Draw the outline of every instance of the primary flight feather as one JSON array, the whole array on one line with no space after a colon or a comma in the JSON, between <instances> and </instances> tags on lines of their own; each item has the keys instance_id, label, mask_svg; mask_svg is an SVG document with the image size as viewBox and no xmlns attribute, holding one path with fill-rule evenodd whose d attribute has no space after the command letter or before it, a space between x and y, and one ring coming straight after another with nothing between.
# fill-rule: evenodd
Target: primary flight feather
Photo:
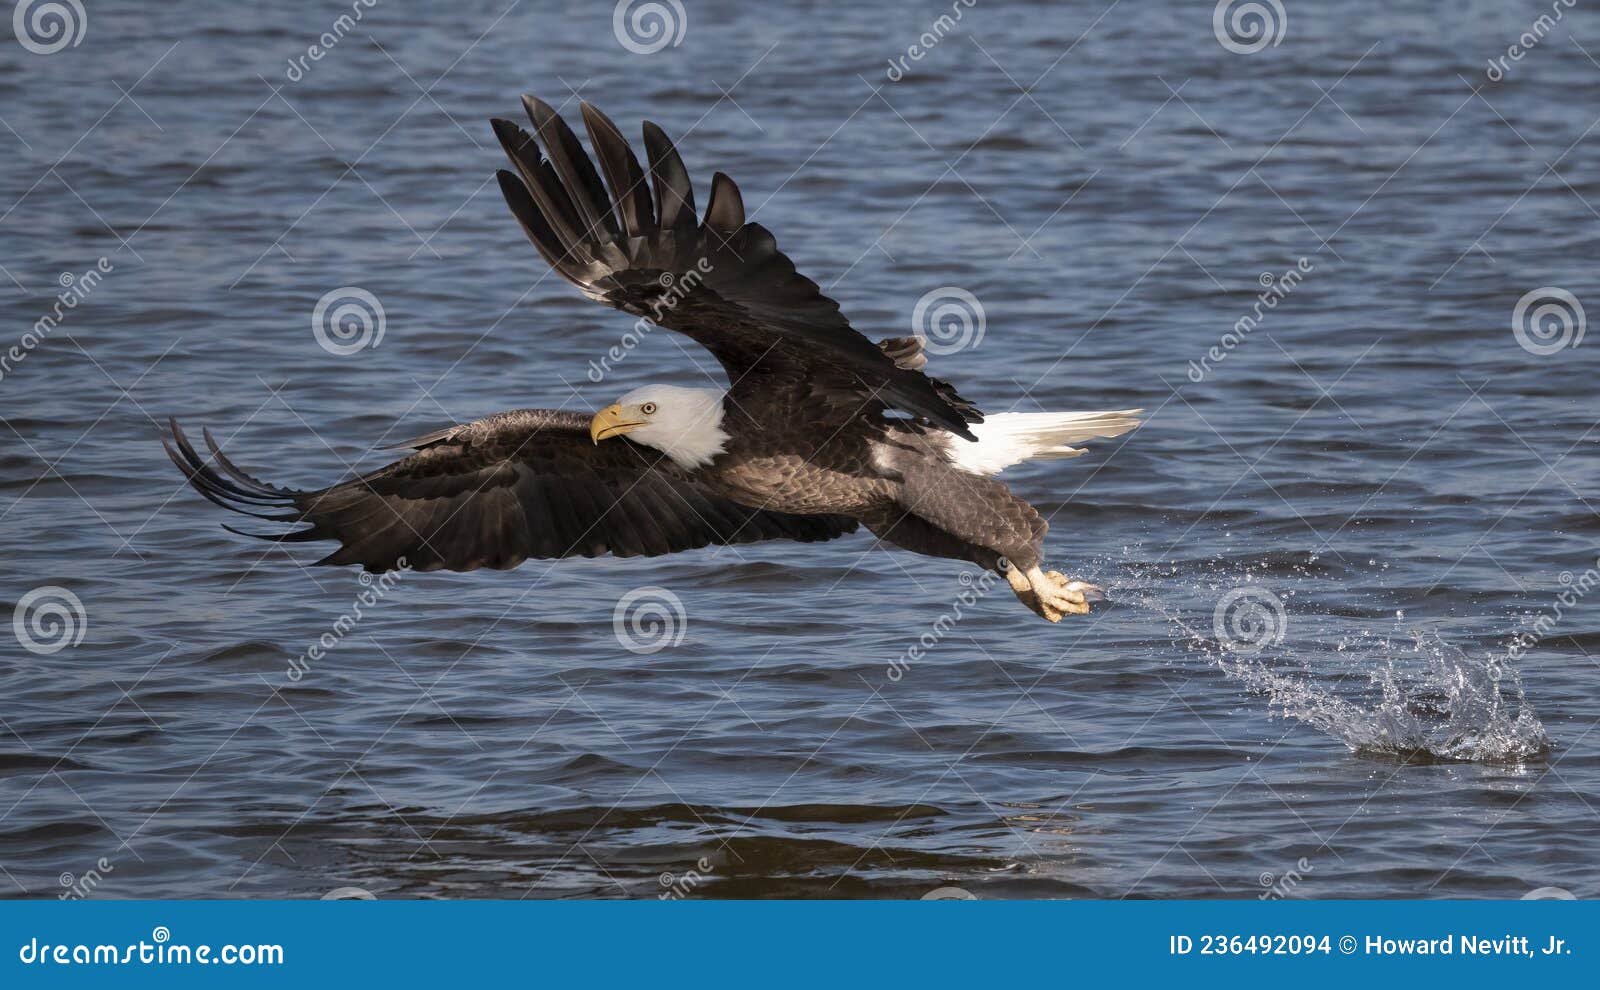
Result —
<instances>
[{"instance_id":1,"label":"primary flight feather","mask_svg":"<svg viewBox=\"0 0 1600 990\"><path fill-rule=\"evenodd\" d=\"M306 527L260 536L281 542L336 540L340 546L317 563L360 565L370 571L506 569L530 558L661 555L701 547L780 539L823 542L865 527L885 543L1002 572L1023 604L1049 620L1086 612L1101 590L1043 569L1044 519L992 475L1026 459L1080 455L1074 444L1134 429L1138 410L1078 413L1004 413L986 418L948 383L928 376L921 340L909 336L873 343L856 331L814 282L798 273L766 227L748 220L735 182L717 171L703 215L677 149L656 124L645 122L643 163L607 116L585 103L580 110L594 156L548 104L523 97L532 130L498 118L492 125L515 170L497 173L511 211L546 262L587 296L681 333L708 349L728 374L727 390L651 385L636 389L591 417L554 410L516 410L431 433L408 443L414 453L383 468L324 489L298 492L265 484L230 462L206 432L207 456L173 422L167 452L201 495L240 513Z\"/></svg>"}]
</instances>

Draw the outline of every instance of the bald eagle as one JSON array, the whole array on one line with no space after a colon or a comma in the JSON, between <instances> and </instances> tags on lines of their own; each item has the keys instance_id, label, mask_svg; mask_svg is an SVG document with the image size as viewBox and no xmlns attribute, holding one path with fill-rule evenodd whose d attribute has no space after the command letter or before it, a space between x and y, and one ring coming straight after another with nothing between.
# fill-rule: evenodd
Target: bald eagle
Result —
<instances>
[{"instance_id":1,"label":"bald eagle","mask_svg":"<svg viewBox=\"0 0 1600 990\"><path fill-rule=\"evenodd\" d=\"M873 343L856 331L814 282L798 273L764 225L747 221L740 190L726 174L715 172L703 216L679 152L657 124L643 123L643 164L610 119L587 103L580 107L594 157L548 104L523 97L533 133L506 119L491 123L515 171L498 171L499 184L512 213L545 261L587 296L685 335L708 350L727 372L727 390L654 385L635 389L592 415L523 408L429 433L405 444L413 453L370 473L315 491L292 490L263 483L228 460L208 431L203 457L174 420L166 451L199 494L229 509L300 529L252 535L282 543L331 540L340 545L317 564L359 565L369 571L509 569L530 558L661 555L700 547L772 540L827 541L865 527L883 543L1000 572L1024 605L1053 623L1103 598L1100 588L1042 569L1046 520L992 476L1027 459L1077 456L1081 440L1120 435L1138 425L1137 411L982 414L947 382L928 376L922 338L900 337Z\"/></svg>"}]
</instances>

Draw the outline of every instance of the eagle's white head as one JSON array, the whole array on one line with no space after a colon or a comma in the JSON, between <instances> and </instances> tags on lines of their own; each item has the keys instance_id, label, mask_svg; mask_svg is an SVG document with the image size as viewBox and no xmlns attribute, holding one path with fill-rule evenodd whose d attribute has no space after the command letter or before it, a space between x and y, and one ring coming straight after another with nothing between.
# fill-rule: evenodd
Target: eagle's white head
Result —
<instances>
[{"instance_id":1,"label":"eagle's white head","mask_svg":"<svg viewBox=\"0 0 1600 990\"><path fill-rule=\"evenodd\" d=\"M590 434L595 443L626 434L633 441L661 451L680 467L689 470L705 466L724 449L730 435L721 428L725 412L722 392L715 389L697 389L655 384L633 390L597 413L590 423Z\"/></svg>"}]
</instances>

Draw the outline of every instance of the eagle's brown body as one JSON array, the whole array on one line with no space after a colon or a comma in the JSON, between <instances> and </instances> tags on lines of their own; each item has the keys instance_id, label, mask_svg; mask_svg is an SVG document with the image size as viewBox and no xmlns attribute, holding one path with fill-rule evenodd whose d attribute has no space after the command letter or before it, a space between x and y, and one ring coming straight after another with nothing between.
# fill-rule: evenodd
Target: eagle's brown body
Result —
<instances>
[{"instance_id":1,"label":"eagle's brown body","mask_svg":"<svg viewBox=\"0 0 1600 990\"><path fill-rule=\"evenodd\" d=\"M999 481L971 474L955 467L926 429L908 429L876 416L854 416L840 424L806 412L817 407L804 395L789 396L786 403L768 393L759 408L777 423L758 422L746 410L756 396L729 400L723 427L732 435L726 450L698 475L703 484L736 502L799 514L825 512L849 515L885 541L919 553L964 559L992 569L1002 557L1024 568L1037 565L1047 525L1034 509Z\"/></svg>"}]
</instances>

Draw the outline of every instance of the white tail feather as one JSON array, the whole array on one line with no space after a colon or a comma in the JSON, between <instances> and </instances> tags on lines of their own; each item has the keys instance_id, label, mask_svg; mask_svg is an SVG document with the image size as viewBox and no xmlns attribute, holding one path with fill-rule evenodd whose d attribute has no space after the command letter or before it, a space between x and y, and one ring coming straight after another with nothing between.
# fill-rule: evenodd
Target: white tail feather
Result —
<instances>
[{"instance_id":1,"label":"white tail feather","mask_svg":"<svg viewBox=\"0 0 1600 990\"><path fill-rule=\"evenodd\" d=\"M956 467L978 474L992 475L1027 460L1078 456L1086 451L1069 445L1096 438L1116 437L1140 425L1138 415L1143 409L1116 411L1041 413L1003 413L987 416L984 422L970 427L979 440L975 443L951 436L949 440L949 454Z\"/></svg>"}]
</instances>

